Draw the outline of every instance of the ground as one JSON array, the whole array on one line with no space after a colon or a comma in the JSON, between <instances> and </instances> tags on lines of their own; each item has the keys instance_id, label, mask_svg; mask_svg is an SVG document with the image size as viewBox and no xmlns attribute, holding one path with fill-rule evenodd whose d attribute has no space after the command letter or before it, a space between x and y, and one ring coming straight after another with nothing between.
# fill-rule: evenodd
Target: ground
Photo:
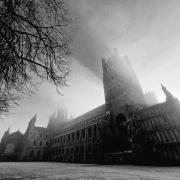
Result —
<instances>
[{"instance_id":1,"label":"ground","mask_svg":"<svg viewBox=\"0 0 180 180\"><path fill-rule=\"evenodd\" d=\"M180 180L180 167L153 167L143 166L121 165L96 165L80 164L58 163L33 163L35 162L30 163L6 162L8 163L0 162L0 179L13 180L21 180L23 179L28 180L32 179L37 180L67 180L109 180L113 179L118 180Z\"/></svg>"}]
</instances>

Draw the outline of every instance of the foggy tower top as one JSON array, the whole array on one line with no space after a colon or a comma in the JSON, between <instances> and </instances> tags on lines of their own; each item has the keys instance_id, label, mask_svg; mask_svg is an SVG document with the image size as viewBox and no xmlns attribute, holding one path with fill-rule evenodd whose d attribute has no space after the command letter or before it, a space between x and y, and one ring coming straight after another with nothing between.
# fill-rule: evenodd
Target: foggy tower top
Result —
<instances>
[{"instance_id":1,"label":"foggy tower top","mask_svg":"<svg viewBox=\"0 0 180 180\"><path fill-rule=\"evenodd\" d=\"M129 62L127 57L122 58L118 57L118 55L114 54L116 55L112 55L109 59L102 59L103 75L103 79L105 98L106 105L108 109L112 112L114 117L119 113L125 113L127 105L138 105L142 106L146 105L144 95L137 77L132 68Z\"/></svg>"}]
</instances>

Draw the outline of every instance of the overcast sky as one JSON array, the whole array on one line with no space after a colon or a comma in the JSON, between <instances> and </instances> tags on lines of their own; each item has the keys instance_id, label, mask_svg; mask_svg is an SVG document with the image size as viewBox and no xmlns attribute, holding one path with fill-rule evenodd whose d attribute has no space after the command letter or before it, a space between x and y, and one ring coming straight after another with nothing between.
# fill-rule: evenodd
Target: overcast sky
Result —
<instances>
[{"instance_id":1,"label":"overcast sky","mask_svg":"<svg viewBox=\"0 0 180 180\"><path fill-rule=\"evenodd\" d=\"M24 132L31 117L37 112L37 125L47 126L49 115L62 106L66 106L69 112L75 117L95 107L104 103L104 98L102 80L101 58L110 56L114 49L116 48L120 56L127 55L140 81L144 92L153 90L160 101L164 101L164 96L160 88L160 83L163 83L176 97L180 98L180 84L179 80L180 74L180 0L71 0L71 7L74 14L79 17L79 31L76 37L74 45L72 71L68 81L70 86L62 90L64 96L58 96L54 87L46 82L40 85L38 93L32 97L27 97L13 110L13 114L6 117L4 121L0 121L0 137L10 124L13 132L18 129L22 132Z\"/></svg>"}]
</instances>

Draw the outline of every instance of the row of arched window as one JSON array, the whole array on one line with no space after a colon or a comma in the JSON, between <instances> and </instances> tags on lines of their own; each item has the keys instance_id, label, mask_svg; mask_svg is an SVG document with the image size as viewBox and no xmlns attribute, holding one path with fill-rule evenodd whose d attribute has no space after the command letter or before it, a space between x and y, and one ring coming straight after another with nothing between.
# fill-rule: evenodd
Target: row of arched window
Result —
<instances>
[{"instance_id":1,"label":"row of arched window","mask_svg":"<svg viewBox=\"0 0 180 180\"><path fill-rule=\"evenodd\" d=\"M48 146L48 141L47 140L45 141L38 141L34 140L33 142L33 146L40 146L40 147L44 146Z\"/></svg>"},{"instance_id":2,"label":"row of arched window","mask_svg":"<svg viewBox=\"0 0 180 180\"><path fill-rule=\"evenodd\" d=\"M47 138L45 139L50 138L50 134L48 134L40 133L39 136L41 138Z\"/></svg>"},{"instance_id":3,"label":"row of arched window","mask_svg":"<svg viewBox=\"0 0 180 180\"><path fill-rule=\"evenodd\" d=\"M180 154L180 148L176 147L172 148L174 149L168 149L170 148L163 149L161 155L162 153L162 159L167 159L175 161L173 160L179 160Z\"/></svg>"},{"instance_id":4,"label":"row of arched window","mask_svg":"<svg viewBox=\"0 0 180 180\"><path fill-rule=\"evenodd\" d=\"M175 126L175 116L173 114L165 113L167 114L157 116L152 118L146 119L144 121L138 122L139 126L140 124L142 128L146 130L152 131L165 129L169 129L171 127Z\"/></svg>"},{"instance_id":5,"label":"row of arched window","mask_svg":"<svg viewBox=\"0 0 180 180\"><path fill-rule=\"evenodd\" d=\"M85 145L73 147L67 149L63 148L56 148L52 151L52 155L56 155L56 156L60 155L64 155L65 151L67 152L65 153L77 153L75 154L79 153L83 154L85 150L87 154L88 153L91 153L93 149L93 148L92 144L87 144L89 145L83 146Z\"/></svg>"},{"instance_id":6,"label":"row of arched window","mask_svg":"<svg viewBox=\"0 0 180 180\"><path fill-rule=\"evenodd\" d=\"M30 153L30 158L35 158L39 159L46 155L47 153L47 151L45 150L31 150Z\"/></svg>"},{"instance_id":7,"label":"row of arched window","mask_svg":"<svg viewBox=\"0 0 180 180\"><path fill-rule=\"evenodd\" d=\"M73 132L69 134L64 135L59 137L57 137L54 139L53 140L52 145L62 144L60 145L62 145L66 143L72 143L76 141L78 141L82 139L96 137L97 131L96 133L97 129L95 124L94 126L89 127L86 129L82 129L75 132Z\"/></svg>"},{"instance_id":8,"label":"row of arched window","mask_svg":"<svg viewBox=\"0 0 180 180\"><path fill-rule=\"evenodd\" d=\"M149 117L156 116L159 114L163 114L167 112L168 112L169 107L164 103L160 104L159 104L151 107L145 110L140 111L140 115L139 113L140 117L138 117L142 120Z\"/></svg>"}]
</instances>

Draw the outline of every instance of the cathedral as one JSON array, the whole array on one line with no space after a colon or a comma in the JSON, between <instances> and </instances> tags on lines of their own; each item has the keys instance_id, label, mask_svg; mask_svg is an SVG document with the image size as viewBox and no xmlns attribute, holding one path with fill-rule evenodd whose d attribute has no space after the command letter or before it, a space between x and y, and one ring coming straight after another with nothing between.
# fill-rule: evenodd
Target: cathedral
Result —
<instances>
[{"instance_id":1,"label":"cathedral","mask_svg":"<svg viewBox=\"0 0 180 180\"><path fill-rule=\"evenodd\" d=\"M107 59L102 59L103 76L103 80L105 99L105 104L98 107L72 120L68 121L63 116L51 116L47 128L39 127L35 126L36 120L36 115L30 120L27 129L23 135L18 131L11 134L8 129L4 134L1 140L0 147L0 161L10 160L19 161L48 161L71 162L94 163L176 163L180 162L180 102L162 85L162 90L166 97L165 102L160 103L156 102L154 95L150 94L146 97L142 90L137 77L127 58L120 58L114 55Z\"/></svg>"}]
</instances>

